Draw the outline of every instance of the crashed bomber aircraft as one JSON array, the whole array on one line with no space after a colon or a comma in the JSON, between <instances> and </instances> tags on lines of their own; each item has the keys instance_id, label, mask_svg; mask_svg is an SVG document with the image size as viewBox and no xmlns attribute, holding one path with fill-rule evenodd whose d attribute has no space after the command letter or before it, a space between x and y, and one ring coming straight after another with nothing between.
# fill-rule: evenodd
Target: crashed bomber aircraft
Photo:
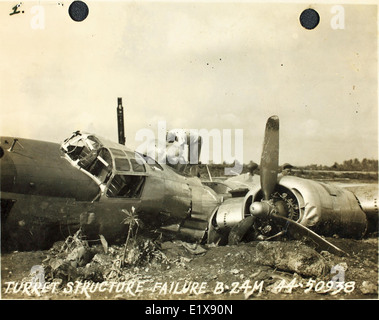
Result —
<instances>
[{"instance_id":1,"label":"crashed bomber aircraft","mask_svg":"<svg viewBox=\"0 0 379 320\"><path fill-rule=\"evenodd\" d=\"M225 244L248 240L270 239L279 236L288 236L292 238L306 237L312 240L320 250L329 250L337 255L344 252L318 235L361 238L369 232L378 230L377 187L361 190L355 193L336 186L291 176L278 176L279 142L279 118L273 115L267 121L261 161L260 176L242 175L228 179L223 182L202 182L199 178L189 176L179 172L169 165L161 164L146 156L130 150L121 144L114 143L95 135L76 132L61 144L9 137L0 137L1 189L1 245L3 250L25 250L48 248L55 241L63 239L81 227L89 238L98 239L101 233L109 242L125 239L127 228L122 222L126 216L122 209L130 211L133 206L140 217L150 229L166 230L199 242Z\"/></svg>"}]
</instances>

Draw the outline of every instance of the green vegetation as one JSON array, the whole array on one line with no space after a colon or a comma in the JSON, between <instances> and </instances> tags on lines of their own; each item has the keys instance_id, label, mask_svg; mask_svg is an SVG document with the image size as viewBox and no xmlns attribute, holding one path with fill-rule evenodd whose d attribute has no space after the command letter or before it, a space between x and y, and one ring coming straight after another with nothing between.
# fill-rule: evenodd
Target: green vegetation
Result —
<instances>
[{"instance_id":1,"label":"green vegetation","mask_svg":"<svg viewBox=\"0 0 379 320\"><path fill-rule=\"evenodd\" d=\"M295 166L292 170L291 175L306 178L320 180L349 180L378 181L378 160L364 158L363 160L355 159L346 160L341 163L335 162L332 166L313 164L302 166L297 166L293 164ZM212 177L225 177L225 168L233 168L234 164L229 164L225 163L217 164L212 163L208 164L209 171ZM202 179L208 179L209 175L205 164L199 164L199 172ZM242 168L242 173L248 172L248 164L244 164ZM254 172L259 175L259 167Z\"/></svg>"}]
</instances>

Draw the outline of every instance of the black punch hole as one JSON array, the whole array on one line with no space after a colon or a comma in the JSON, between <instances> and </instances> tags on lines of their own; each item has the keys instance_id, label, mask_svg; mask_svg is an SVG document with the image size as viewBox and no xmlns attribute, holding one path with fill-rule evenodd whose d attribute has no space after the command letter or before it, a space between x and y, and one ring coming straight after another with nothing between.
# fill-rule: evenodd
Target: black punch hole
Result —
<instances>
[{"instance_id":1,"label":"black punch hole","mask_svg":"<svg viewBox=\"0 0 379 320\"><path fill-rule=\"evenodd\" d=\"M300 16L300 22L303 27L309 30L313 29L319 24L320 18L320 17L317 11L313 9L307 9L303 11Z\"/></svg>"},{"instance_id":2,"label":"black punch hole","mask_svg":"<svg viewBox=\"0 0 379 320\"><path fill-rule=\"evenodd\" d=\"M86 3L82 1L75 1L70 4L68 11L70 16L74 21L78 21L78 22L82 21L86 19L89 13L89 9Z\"/></svg>"}]
</instances>

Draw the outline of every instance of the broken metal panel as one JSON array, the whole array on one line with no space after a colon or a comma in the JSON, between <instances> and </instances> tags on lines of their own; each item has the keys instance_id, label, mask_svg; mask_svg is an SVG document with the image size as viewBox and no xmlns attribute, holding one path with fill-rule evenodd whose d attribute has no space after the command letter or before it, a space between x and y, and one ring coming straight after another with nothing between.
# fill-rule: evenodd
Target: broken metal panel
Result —
<instances>
[{"instance_id":1,"label":"broken metal panel","mask_svg":"<svg viewBox=\"0 0 379 320\"><path fill-rule=\"evenodd\" d=\"M196 229L183 227L181 228L180 229L180 235L185 236L191 239L193 240L191 241L196 241L201 242L205 236L206 232L205 229Z\"/></svg>"},{"instance_id":2,"label":"broken metal panel","mask_svg":"<svg viewBox=\"0 0 379 320\"><path fill-rule=\"evenodd\" d=\"M185 228L197 230L205 231L207 227L207 221L202 220L198 219L191 218L187 219L186 219L181 226L181 228L185 227Z\"/></svg>"},{"instance_id":3,"label":"broken metal panel","mask_svg":"<svg viewBox=\"0 0 379 320\"><path fill-rule=\"evenodd\" d=\"M196 217L205 221L208 221L211 214L215 207L221 202L219 197L215 193L213 190L206 186L202 185L193 184L191 185L192 195L192 206L191 217Z\"/></svg>"},{"instance_id":4,"label":"broken metal panel","mask_svg":"<svg viewBox=\"0 0 379 320\"><path fill-rule=\"evenodd\" d=\"M162 229L168 231L176 233L178 236L190 238L195 241L201 241L204 239L209 224L209 220L215 207L219 204L219 199L214 192L214 191L207 187L202 185L198 178L188 178L187 181L188 184L178 183L168 179L165 181L166 195L164 203L164 211L166 209L167 221L170 221L169 217L177 217L177 222L170 225L163 226ZM172 206L168 203L172 201Z\"/></svg>"},{"instance_id":5,"label":"broken metal panel","mask_svg":"<svg viewBox=\"0 0 379 320\"><path fill-rule=\"evenodd\" d=\"M180 218L185 218L191 212L192 208L192 203L191 199L192 197L190 188L188 184L184 183L184 184L180 181L168 179L164 180L165 195L163 204L166 212L173 216Z\"/></svg>"},{"instance_id":6,"label":"broken metal panel","mask_svg":"<svg viewBox=\"0 0 379 320\"><path fill-rule=\"evenodd\" d=\"M161 229L175 233L179 237L185 238L189 238L193 241L202 241L205 236L208 224L205 220L194 219L190 217L181 223L173 224L161 227Z\"/></svg>"},{"instance_id":7,"label":"broken metal panel","mask_svg":"<svg viewBox=\"0 0 379 320\"><path fill-rule=\"evenodd\" d=\"M242 174L232 177L229 178L223 181L223 183L233 190L234 189L247 188L252 189L256 187L260 187L260 176L258 175L252 175L249 173L245 173L247 174Z\"/></svg>"},{"instance_id":8,"label":"broken metal panel","mask_svg":"<svg viewBox=\"0 0 379 320\"><path fill-rule=\"evenodd\" d=\"M202 184L210 188L218 194L220 194L224 196L227 196L228 194L232 189L224 183L223 182L211 181L206 181Z\"/></svg>"},{"instance_id":9,"label":"broken metal panel","mask_svg":"<svg viewBox=\"0 0 379 320\"><path fill-rule=\"evenodd\" d=\"M204 238L206 234L206 228L197 228L193 226L187 226L179 224L170 224L172 225L162 226L160 229L164 231L173 233L174 234L179 238L189 239L187 240L201 242Z\"/></svg>"}]
</instances>

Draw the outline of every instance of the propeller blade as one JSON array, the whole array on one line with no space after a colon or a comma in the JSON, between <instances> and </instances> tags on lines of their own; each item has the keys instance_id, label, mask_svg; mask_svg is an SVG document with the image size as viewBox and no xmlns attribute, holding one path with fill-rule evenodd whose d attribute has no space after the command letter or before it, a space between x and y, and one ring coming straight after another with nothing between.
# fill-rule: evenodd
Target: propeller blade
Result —
<instances>
[{"instance_id":1,"label":"propeller blade","mask_svg":"<svg viewBox=\"0 0 379 320\"><path fill-rule=\"evenodd\" d=\"M260 180L263 193L264 197L264 200L269 200L271 195L274 191L277 180L278 170L279 164L279 120L278 116L272 116L267 120L264 139L263 148L261 158L260 171Z\"/></svg>"},{"instance_id":2,"label":"propeller blade","mask_svg":"<svg viewBox=\"0 0 379 320\"><path fill-rule=\"evenodd\" d=\"M298 239L304 236L308 238L314 242L317 246L319 250L324 251L328 251L336 255L341 256L349 256L346 252L329 242L308 228L302 225L295 221L282 216L276 214L272 214L272 217L278 220L281 220L282 224L286 224L287 231L293 236Z\"/></svg>"},{"instance_id":3,"label":"propeller blade","mask_svg":"<svg viewBox=\"0 0 379 320\"><path fill-rule=\"evenodd\" d=\"M248 216L242 220L236 225L232 228L229 234L228 239L228 244L230 245L234 245L239 243L250 228L253 225L255 218L254 216Z\"/></svg>"}]
</instances>

